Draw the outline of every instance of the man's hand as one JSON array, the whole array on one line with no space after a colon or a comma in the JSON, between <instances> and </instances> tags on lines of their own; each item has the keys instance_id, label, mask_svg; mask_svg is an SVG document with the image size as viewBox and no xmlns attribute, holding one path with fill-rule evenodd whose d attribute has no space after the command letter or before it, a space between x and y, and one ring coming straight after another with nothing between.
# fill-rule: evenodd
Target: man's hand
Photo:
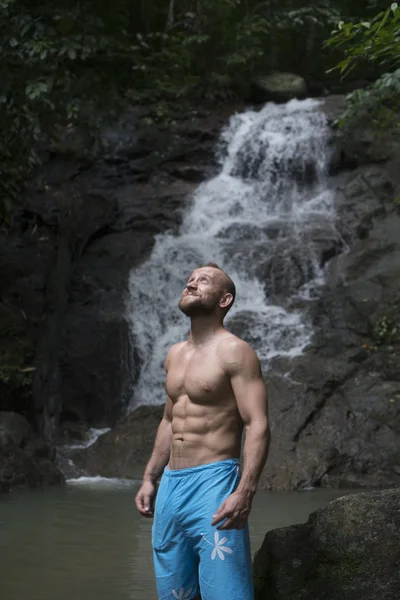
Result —
<instances>
[{"instance_id":1,"label":"man's hand","mask_svg":"<svg viewBox=\"0 0 400 600\"><path fill-rule=\"evenodd\" d=\"M157 489L156 484L147 480L143 482L143 483L136 496L135 501L136 506L140 514L145 517L150 518L154 516L154 501L156 494Z\"/></svg>"},{"instance_id":2,"label":"man's hand","mask_svg":"<svg viewBox=\"0 0 400 600\"><path fill-rule=\"evenodd\" d=\"M215 514L213 516L213 520L211 524L213 526L225 519L227 520L217 528L218 530L237 529L242 529L244 528L252 506L252 495L245 493L238 492L236 491L229 496L222 504Z\"/></svg>"}]
</instances>

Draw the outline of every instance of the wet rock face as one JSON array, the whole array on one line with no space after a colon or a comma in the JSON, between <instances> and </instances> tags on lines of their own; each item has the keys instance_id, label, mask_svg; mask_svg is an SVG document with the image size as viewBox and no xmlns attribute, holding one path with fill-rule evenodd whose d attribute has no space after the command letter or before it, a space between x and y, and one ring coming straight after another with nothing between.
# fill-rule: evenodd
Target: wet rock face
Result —
<instances>
[{"instance_id":1,"label":"wet rock face","mask_svg":"<svg viewBox=\"0 0 400 600\"><path fill-rule=\"evenodd\" d=\"M382 487L400 484L400 372L396 365L400 364L399 312L400 308L400 212L393 199L399 195L400 174L395 174L391 161L379 167L363 165L349 172L343 172L331 180L336 189L337 225L346 249L326 262L326 284L308 308L314 329L313 340L303 355L291 361L276 359L267 376L273 437L270 456L260 484L272 488L301 488L315 485L339 487L366 486Z\"/></svg>"},{"instance_id":2,"label":"wet rock face","mask_svg":"<svg viewBox=\"0 0 400 600\"><path fill-rule=\"evenodd\" d=\"M218 131L230 112L225 108L221 114L180 122L173 128L144 125L136 115L119 129L105 134L107 151L97 160L85 157L85 152L71 154L71 141L66 140L43 155L44 167L32 184L22 211L16 215L15 228L5 240L0 239L0 287L5 309L0 311L0 325L9 323L9 305L22 325L22 336L29 341L29 354L20 367L40 363L33 376L36 401L28 393L24 395L0 380L0 409L16 409L43 428L43 414L47 411L51 428L64 419L82 420L91 425L103 426L115 423L129 398L140 367L126 312L129 274L132 268L140 264L152 249L156 235L167 230L174 231L179 226L187 199L199 180L208 176L215 168L214 145ZM0 326L0 351L4 340L5 349L10 347L9 328Z\"/></svg>"},{"instance_id":3,"label":"wet rock face","mask_svg":"<svg viewBox=\"0 0 400 600\"><path fill-rule=\"evenodd\" d=\"M126 302L130 270L139 264L152 248L155 235L167 229L174 230L180 222L182 207L189 192L193 189L193 185L186 182L166 182L159 193L149 184L126 185L115 188L113 195L118 208L115 218L104 231L92 238L72 273L69 288L69 301L62 327L62 343L60 349L60 366L62 377L62 411L72 411L77 418L94 425L101 426L114 423L119 416L123 407L128 401L140 367L137 357L126 312Z\"/></svg>"},{"instance_id":4,"label":"wet rock face","mask_svg":"<svg viewBox=\"0 0 400 600\"><path fill-rule=\"evenodd\" d=\"M400 523L400 489L346 496L336 499L324 509L312 513L307 523L268 532L254 560L255 600L377 600L397 600L400 583L399 563L400 559L399 539Z\"/></svg>"}]
</instances>

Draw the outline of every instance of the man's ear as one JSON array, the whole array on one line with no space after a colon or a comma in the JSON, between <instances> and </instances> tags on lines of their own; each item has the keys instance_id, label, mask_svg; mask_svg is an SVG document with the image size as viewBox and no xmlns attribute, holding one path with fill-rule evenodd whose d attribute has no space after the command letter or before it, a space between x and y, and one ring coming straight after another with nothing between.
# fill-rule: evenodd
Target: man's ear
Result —
<instances>
[{"instance_id":1,"label":"man's ear","mask_svg":"<svg viewBox=\"0 0 400 600\"><path fill-rule=\"evenodd\" d=\"M221 299L219 303L220 308L226 308L232 303L233 299L233 295L230 293L226 293Z\"/></svg>"}]
</instances>

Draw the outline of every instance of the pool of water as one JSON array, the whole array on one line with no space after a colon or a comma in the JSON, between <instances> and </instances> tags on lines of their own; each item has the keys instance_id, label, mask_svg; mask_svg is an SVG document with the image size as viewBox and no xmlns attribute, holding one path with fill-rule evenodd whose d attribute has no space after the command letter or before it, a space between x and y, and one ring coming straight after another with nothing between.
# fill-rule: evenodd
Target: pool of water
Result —
<instances>
[{"instance_id":1,"label":"pool of water","mask_svg":"<svg viewBox=\"0 0 400 600\"><path fill-rule=\"evenodd\" d=\"M0 497L0 599L6 600L156 600L151 548L151 521L140 517L134 505L134 498L140 483L96 479L64 486L17 492ZM252 512L249 519L253 554L260 546L267 530L306 521L310 512L327 505L329 501L348 492L341 490L314 490L302 492L274 493L260 490L254 499Z\"/></svg>"}]
</instances>

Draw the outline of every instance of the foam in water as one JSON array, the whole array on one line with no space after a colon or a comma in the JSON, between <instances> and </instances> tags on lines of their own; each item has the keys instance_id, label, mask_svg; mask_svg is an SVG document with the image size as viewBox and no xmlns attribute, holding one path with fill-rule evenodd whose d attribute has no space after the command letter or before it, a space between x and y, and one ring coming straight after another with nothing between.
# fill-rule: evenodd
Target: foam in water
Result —
<instances>
[{"instance_id":1,"label":"foam in water","mask_svg":"<svg viewBox=\"0 0 400 600\"><path fill-rule=\"evenodd\" d=\"M123 487L129 487L140 483L140 481L135 480L112 478L107 478L99 476L90 477L82 476L83 477L67 479L66 482L67 484L75 486L83 486L91 488L106 488L119 489Z\"/></svg>"},{"instance_id":2,"label":"foam in water","mask_svg":"<svg viewBox=\"0 0 400 600\"><path fill-rule=\"evenodd\" d=\"M75 449L82 448L80 449L88 448L96 442L99 437L110 431L109 427L105 428L98 428L100 429L93 428L89 429L88 434L88 439L83 442L71 445L69 449Z\"/></svg>"},{"instance_id":3,"label":"foam in water","mask_svg":"<svg viewBox=\"0 0 400 600\"><path fill-rule=\"evenodd\" d=\"M110 428L92 428L88 430L88 438L84 441L68 445L63 447L69 450L80 449L84 449L89 447L94 444L99 437L110 431Z\"/></svg>"},{"instance_id":4,"label":"foam in water","mask_svg":"<svg viewBox=\"0 0 400 600\"><path fill-rule=\"evenodd\" d=\"M152 255L143 265L131 273L128 313L141 362L140 378L133 395L130 410L140 404L164 403L165 399L163 363L169 346L188 337L189 321L176 306L191 270L209 261L217 262L234 279L237 289L237 299L225 322L235 330L254 347L261 359L267 361L278 355L294 356L300 353L310 340L311 330L301 311L289 308L293 297L310 298L323 280L318 253L313 240L316 230L323 237L337 235L332 224L333 211L332 196L326 187L325 172L328 159L327 143L329 132L325 118L318 110L318 102L294 100L285 105L268 104L261 112L249 111L232 117L229 126L222 132L220 142L220 173L214 178L200 185L196 191L184 218L178 236L168 233L157 235Z\"/></svg>"}]
</instances>

